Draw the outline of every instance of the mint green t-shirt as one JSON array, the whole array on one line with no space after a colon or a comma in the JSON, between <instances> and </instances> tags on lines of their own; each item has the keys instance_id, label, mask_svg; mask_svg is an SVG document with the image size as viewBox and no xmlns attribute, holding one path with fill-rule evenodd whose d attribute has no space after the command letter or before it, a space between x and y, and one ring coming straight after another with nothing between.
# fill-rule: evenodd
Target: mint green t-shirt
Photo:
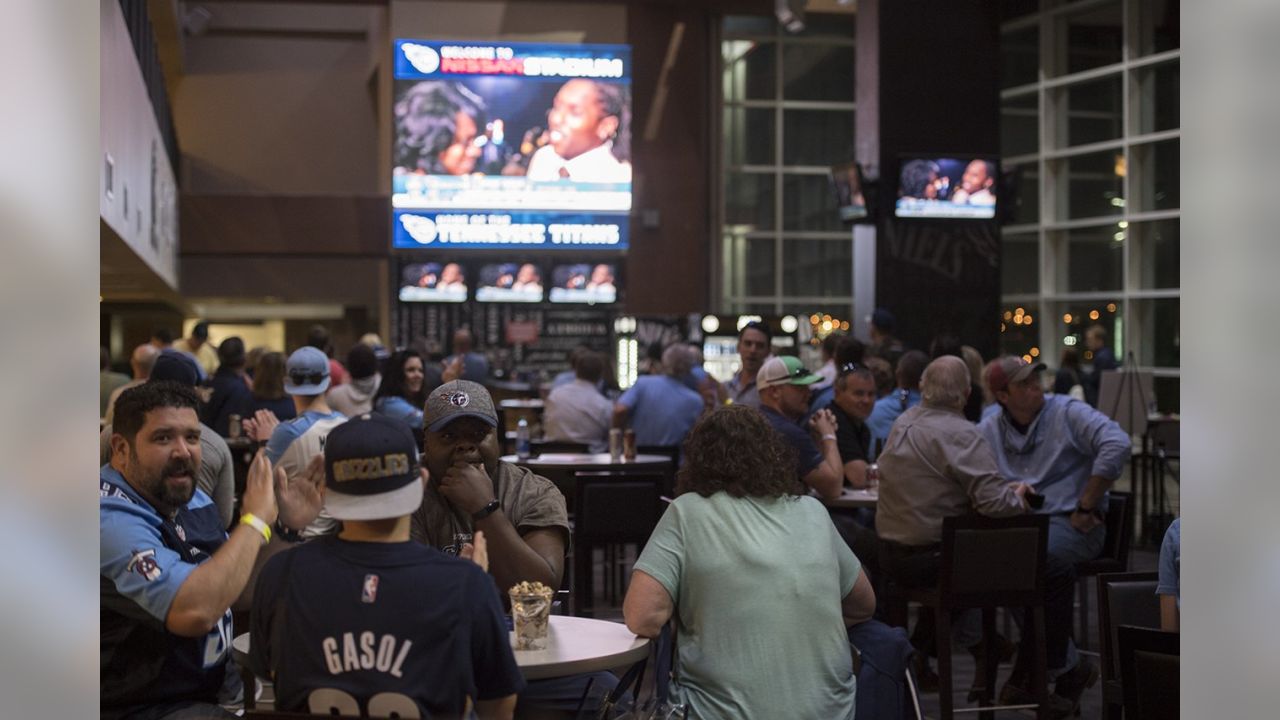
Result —
<instances>
[{"instance_id":1,"label":"mint green t-shirt","mask_svg":"<svg viewBox=\"0 0 1280 720\"><path fill-rule=\"evenodd\" d=\"M851 592L861 568L858 560L838 534L825 508L814 497L734 498L723 492L705 498L690 492L680 496L666 511L634 567L661 582L674 600L677 635L676 681L672 685L672 700L689 705L689 718L835 720L853 717L856 681L840 601Z\"/></svg>"}]
</instances>

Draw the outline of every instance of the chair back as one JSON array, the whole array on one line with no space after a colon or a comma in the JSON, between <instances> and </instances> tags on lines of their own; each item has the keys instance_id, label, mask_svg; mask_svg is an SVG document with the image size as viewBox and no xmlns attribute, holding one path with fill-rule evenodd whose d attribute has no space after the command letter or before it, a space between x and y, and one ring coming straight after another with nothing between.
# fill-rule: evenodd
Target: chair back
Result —
<instances>
[{"instance_id":1,"label":"chair back","mask_svg":"<svg viewBox=\"0 0 1280 720\"><path fill-rule=\"evenodd\" d=\"M605 471L575 472L575 517L573 533L574 544L617 543L643 543L647 541L665 508L660 498L663 479L662 474L614 473Z\"/></svg>"},{"instance_id":2,"label":"chair back","mask_svg":"<svg viewBox=\"0 0 1280 720\"><path fill-rule=\"evenodd\" d=\"M991 518L975 515L945 518L943 524L939 579L940 596L949 607L1025 606L1043 602L1048 532L1048 515L1029 514L1006 518Z\"/></svg>"},{"instance_id":3,"label":"chair back","mask_svg":"<svg viewBox=\"0 0 1280 720\"><path fill-rule=\"evenodd\" d=\"M1122 572L1128 569L1129 554L1134 525L1134 511L1133 494L1125 492L1110 492L1108 510L1105 518L1106 532L1104 547L1099 559L1111 560L1115 569Z\"/></svg>"},{"instance_id":4,"label":"chair back","mask_svg":"<svg viewBox=\"0 0 1280 720\"><path fill-rule=\"evenodd\" d=\"M665 495L674 497L675 477L680 464L681 447L677 445L638 445L637 454L646 454L661 455L669 458L671 462L662 490Z\"/></svg>"},{"instance_id":5,"label":"chair back","mask_svg":"<svg viewBox=\"0 0 1280 720\"><path fill-rule=\"evenodd\" d=\"M1120 680L1120 673L1118 659L1118 628L1123 625L1154 628L1159 627L1160 621L1159 601L1155 591L1158 581L1158 573L1154 572L1138 573L1110 573L1097 575L1099 642L1102 677L1106 680Z\"/></svg>"},{"instance_id":6,"label":"chair back","mask_svg":"<svg viewBox=\"0 0 1280 720\"><path fill-rule=\"evenodd\" d=\"M1177 720L1180 712L1179 698L1180 638L1179 633L1149 628L1120 625L1118 635L1119 652L1124 699L1124 717L1128 720Z\"/></svg>"}]
</instances>

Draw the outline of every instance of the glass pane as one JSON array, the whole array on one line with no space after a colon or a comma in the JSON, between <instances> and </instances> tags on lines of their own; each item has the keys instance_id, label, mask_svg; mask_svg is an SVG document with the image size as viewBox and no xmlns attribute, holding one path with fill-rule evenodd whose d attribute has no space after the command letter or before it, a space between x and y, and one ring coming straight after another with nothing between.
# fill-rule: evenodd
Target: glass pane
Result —
<instances>
[{"instance_id":1,"label":"glass pane","mask_svg":"<svg viewBox=\"0 0 1280 720\"><path fill-rule=\"evenodd\" d=\"M731 173L727 173L725 187L725 225L738 226L743 230L765 230L774 228L774 201L775 185L774 176L770 174Z\"/></svg>"},{"instance_id":2,"label":"glass pane","mask_svg":"<svg viewBox=\"0 0 1280 720\"><path fill-rule=\"evenodd\" d=\"M726 274L724 286L727 294L731 296L774 296L775 239L769 238L747 237L741 235L729 234L724 239L725 264Z\"/></svg>"},{"instance_id":3,"label":"glass pane","mask_svg":"<svg viewBox=\"0 0 1280 720\"><path fill-rule=\"evenodd\" d=\"M854 77L855 51L852 46L825 46L804 44L806 45L783 45L784 100L802 100L848 102L854 102Z\"/></svg>"},{"instance_id":4,"label":"glass pane","mask_svg":"<svg viewBox=\"0 0 1280 720\"><path fill-rule=\"evenodd\" d=\"M1154 378L1154 390L1156 397L1157 411L1164 414L1180 413L1180 377L1159 376Z\"/></svg>"},{"instance_id":5,"label":"glass pane","mask_svg":"<svg viewBox=\"0 0 1280 720\"><path fill-rule=\"evenodd\" d=\"M724 21L723 28L725 36L740 35L775 35L777 24L775 18L771 16L727 16Z\"/></svg>"},{"instance_id":6,"label":"glass pane","mask_svg":"<svg viewBox=\"0 0 1280 720\"><path fill-rule=\"evenodd\" d=\"M1124 153L1118 151L1106 151L1071 157L1061 162L1067 181L1067 191L1060 217L1066 219L1085 218L1121 214L1125 205L1123 194L1123 175L1127 171Z\"/></svg>"},{"instance_id":7,"label":"glass pane","mask_svg":"<svg viewBox=\"0 0 1280 720\"><path fill-rule=\"evenodd\" d=\"M745 100L775 99L775 86L776 44L769 42L740 41L730 40L722 43L723 65L723 94L726 102L739 102Z\"/></svg>"},{"instance_id":8,"label":"glass pane","mask_svg":"<svg viewBox=\"0 0 1280 720\"><path fill-rule=\"evenodd\" d=\"M775 111L771 109L747 108L726 106L723 113L724 131L724 143L727 165L775 165Z\"/></svg>"},{"instance_id":9,"label":"glass pane","mask_svg":"<svg viewBox=\"0 0 1280 720\"><path fill-rule=\"evenodd\" d=\"M1058 74L1070 74L1122 61L1123 29L1121 3L1117 0L1102 6L1064 16L1057 21L1065 24L1067 42L1065 63L1058 64Z\"/></svg>"},{"instance_id":10,"label":"glass pane","mask_svg":"<svg viewBox=\"0 0 1280 720\"><path fill-rule=\"evenodd\" d=\"M854 111L784 110L783 166L807 165L826 166L842 161L852 159L855 151L854 136Z\"/></svg>"},{"instance_id":11,"label":"glass pane","mask_svg":"<svg viewBox=\"0 0 1280 720\"><path fill-rule=\"evenodd\" d=\"M1117 290L1121 289L1124 232L1117 229L1115 225L1109 225L1104 227L1072 230L1066 233L1068 258L1067 291L1072 292L1091 292Z\"/></svg>"},{"instance_id":12,"label":"glass pane","mask_svg":"<svg viewBox=\"0 0 1280 720\"><path fill-rule=\"evenodd\" d=\"M1139 105L1135 113L1138 133L1149 133L1178 128L1180 124L1179 104L1180 100L1180 65L1175 62L1137 70L1137 76Z\"/></svg>"},{"instance_id":13,"label":"glass pane","mask_svg":"<svg viewBox=\"0 0 1280 720\"><path fill-rule=\"evenodd\" d=\"M1001 293L1006 294L1033 294L1039 292L1039 246L1037 234L1014 234L1004 236L1003 241L1002 276L1002 284Z\"/></svg>"},{"instance_id":14,"label":"glass pane","mask_svg":"<svg viewBox=\"0 0 1280 720\"><path fill-rule=\"evenodd\" d=\"M1012 193L1007 193L1003 201L1011 207L1010 224L1026 224L1039 222L1040 213L1039 205L1040 191L1040 173L1037 165L1023 165L1006 168L1013 175Z\"/></svg>"},{"instance_id":15,"label":"glass pane","mask_svg":"<svg viewBox=\"0 0 1280 720\"><path fill-rule=\"evenodd\" d=\"M1002 100L1001 117L1001 151L1004 156L1011 156L1036 153L1039 151L1039 129L1038 98L1035 92Z\"/></svg>"},{"instance_id":16,"label":"glass pane","mask_svg":"<svg viewBox=\"0 0 1280 720\"><path fill-rule=\"evenodd\" d=\"M783 175L783 207L784 229L790 230L846 232L841 224L835 204L835 196L831 189L829 177L825 175Z\"/></svg>"},{"instance_id":17,"label":"glass pane","mask_svg":"<svg viewBox=\"0 0 1280 720\"><path fill-rule=\"evenodd\" d=\"M852 39L856 33L856 17L852 12L842 13L824 13L808 12L805 16L805 28L796 36L807 37L813 37L822 36Z\"/></svg>"},{"instance_id":18,"label":"glass pane","mask_svg":"<svg viewBox=\"0 0 1280 720\"><path fill-rule=\"evenodd\" d=\"M1137 146L1133 149L1137 172L1134 177L1138 208L1145 211L1180 208L1179 141L1175 139Z\"/></svg>"},{"instance_id":19,"label":"glass pane","mask_svg":"<svg viewBox=\"0 0 1280 720\"><path fill-rule=\"evenodd\" d=\"M1036 25L1001 35L1001 88L1013 87L1036 82L1039 78L1040 63L1039 48L1039 31Z\"/></svg>"},{"instance_id":20,"label":"glass pane","mask_svg":"<svg viewBox=\"0 0 1280 720\"><path fill-rule=\"evenodd\" d=\"M1142 0L1139 13L1139 54L1143 55L1159 53L1180 47L1180 20L1178 0Z\"/></svg>"},{"instance_id":21,"label":"glass pane","mask_svg":"<svg viewBox=\"0 0 1280 720\"><path fill-rule=\"evenodd\" d=\"M1038 0L1000 0L1000 18L1002 22L1021 17L1038 11Z\"/></svg>"},{"instance_id":22,"label":"glass pane","mask_svg":"<svg viewBox=\"0 0 1280 720\"><path fill-rule=\"evenodd\" d=\"M1087 329L1095 324L1105 329L1106 345L1111 348L1116 358L1122 362L1123 330L1121 301L1115 298L1095 301L1081 301L1055 304L1055 327L1062 330L1054 333L1059 339L1060 349L1055 352L1060 363L1064 349L1073 349L1081 365L1092 364L1093 354L1086 346L1085 337Z\"/></svg>"},{"instance_id":23,"label":"glass pane","mask_svg":"<svg viewBox=\"0 0 1280 720\"><path fill-rule=\"evenodd\" d=\"M1000 327L1001 331L1000 346L1002 354L1031 357L1038 357L1041 352L1039 346L1039 324L1044 319L1039 317L1039 307L1032 304L1006 304L1001 309ZM1030 355L1034 348L1036 355Z\"/></svg>"},{"instance_id":24,"label":"glass pane","mask_svg":"<svg viewBox=\"0 0 1280 720\"><path fill-rule=\"evenodd\" d=\"M851 296L852 272L852 240L785 239L783 249L783 294L787 296L814 296L847 298Z\"/></svg>"},{"instance_id":25,"label":"glass pane","mask_svg":"<svg viewBox=\"0 0 1280 720\"><path fill-rule=\"evenodd\" d=\"M1067 119L1066 128L1068 145L1078 145L1115 139L1122 135L1122 79L1118 74L1101 80L1069 86L1066 90Z\"/></svg>"},{"instance_id":26,"label":"glass pane","mask_svg":"<svg viewBox=\"0 0 1280 720\"><path fill-rule=\"evenodd\" d=\"M1130 339L1141 365L1145 366L1164 367L1180 367L1180 299L1174 298L1136 301L1143 317L1143 327L1139 337Z\"/></svg>"},{"instance_id":27,"label":"glass pane","mask_svg":"<svg viewBox=\"0 0 1280 720\"><path fill-rule=\"evenodd\" d=\"M1130 223L1127 228L1129 236L1135 244L1136 251L1131 258L1131 263L1137 263L1136 274L1139 286L1145 289L1176 288L1180 286L1179 221L1175 219L1150 222Z\"/></svg>"}]
</instances>

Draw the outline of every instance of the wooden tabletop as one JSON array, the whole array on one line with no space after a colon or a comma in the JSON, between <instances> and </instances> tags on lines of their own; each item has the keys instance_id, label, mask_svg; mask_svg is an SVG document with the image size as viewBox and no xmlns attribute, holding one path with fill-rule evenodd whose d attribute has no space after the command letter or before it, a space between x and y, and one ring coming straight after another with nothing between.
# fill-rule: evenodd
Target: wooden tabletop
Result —
<instances>
[{"instance_id":1,"label":"wooden tabletop","mask_svg":"<svg viewBox=\"0 0 1280 720\"><path fill-rule=\"evenodd\" d=\"M670 465L672 460L667 456L654 454L639 454L632 460L621 459L614 461L609 453L544 453L536 457L520 461L516 455L505 455L500 459L504 462L531 468L598 470L620 469L632 467L658 467Z\"/></svg>"},{"instance_id":2,"label":"wooden tabletop","mask_svg":"<svg viewBox=\"0 0 1280 720\"><path fill-rule=\"evenodd\" d=\"M861 490L845 487L838 499L829 501L823 500L822 502L829 507L836 508L876 508L878 501L878 492L864 489Z\"/></svg>"},{"instance_id":3,"label":"wooden tabletop","mask_svg":"<svg viewBox=\"0 0 1280 720\"><path fill-rule=\"evenodd\" d=\"M516 662L525 678L529 680L553 678L612 669L635 663L647 657L651 640L633 635L624 624L595 619L552 615L549 619L548 648L540 650L513 650ZM238 662L247 666L250 643L250 633L243 633L233 638L233 655Z\"/></svg>"}]
</instances>

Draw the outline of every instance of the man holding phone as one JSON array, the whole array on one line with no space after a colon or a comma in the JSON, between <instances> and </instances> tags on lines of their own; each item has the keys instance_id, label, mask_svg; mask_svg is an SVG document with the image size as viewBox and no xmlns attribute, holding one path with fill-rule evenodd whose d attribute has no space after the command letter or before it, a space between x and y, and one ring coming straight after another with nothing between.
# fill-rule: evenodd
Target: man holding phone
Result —
<instances>
[{"instance_id":1,"label":"man holding phone","mask_svg":"<svg viewBox=\"0 0 1280 720\"><path fill-rule=\"evenodd\" d=\"M1001 476L1028 483L1045 498L1037 512L1049 515L1047 572L1046 637L1049 677L1056 680L1054 694L1067 699L1075 708L1083 691L1097 682L1099 671L1091 660L1079 656L1071 639L1072 592L1075 584L1075 565L1099 556L1105 544L1105 519L1109 487L1121 473L1132 449L1129 437L1114 421L1085 403L1063 395L1045 395L1040 375L1045 365L1007 356L987 365L986 382L1003 410L984 419L977 428L995 453ZM1001 690L1001 702L1019 703L1029 698L1027 670L1021 658L1008 684Z\"/></svg>"}]
</instances>

